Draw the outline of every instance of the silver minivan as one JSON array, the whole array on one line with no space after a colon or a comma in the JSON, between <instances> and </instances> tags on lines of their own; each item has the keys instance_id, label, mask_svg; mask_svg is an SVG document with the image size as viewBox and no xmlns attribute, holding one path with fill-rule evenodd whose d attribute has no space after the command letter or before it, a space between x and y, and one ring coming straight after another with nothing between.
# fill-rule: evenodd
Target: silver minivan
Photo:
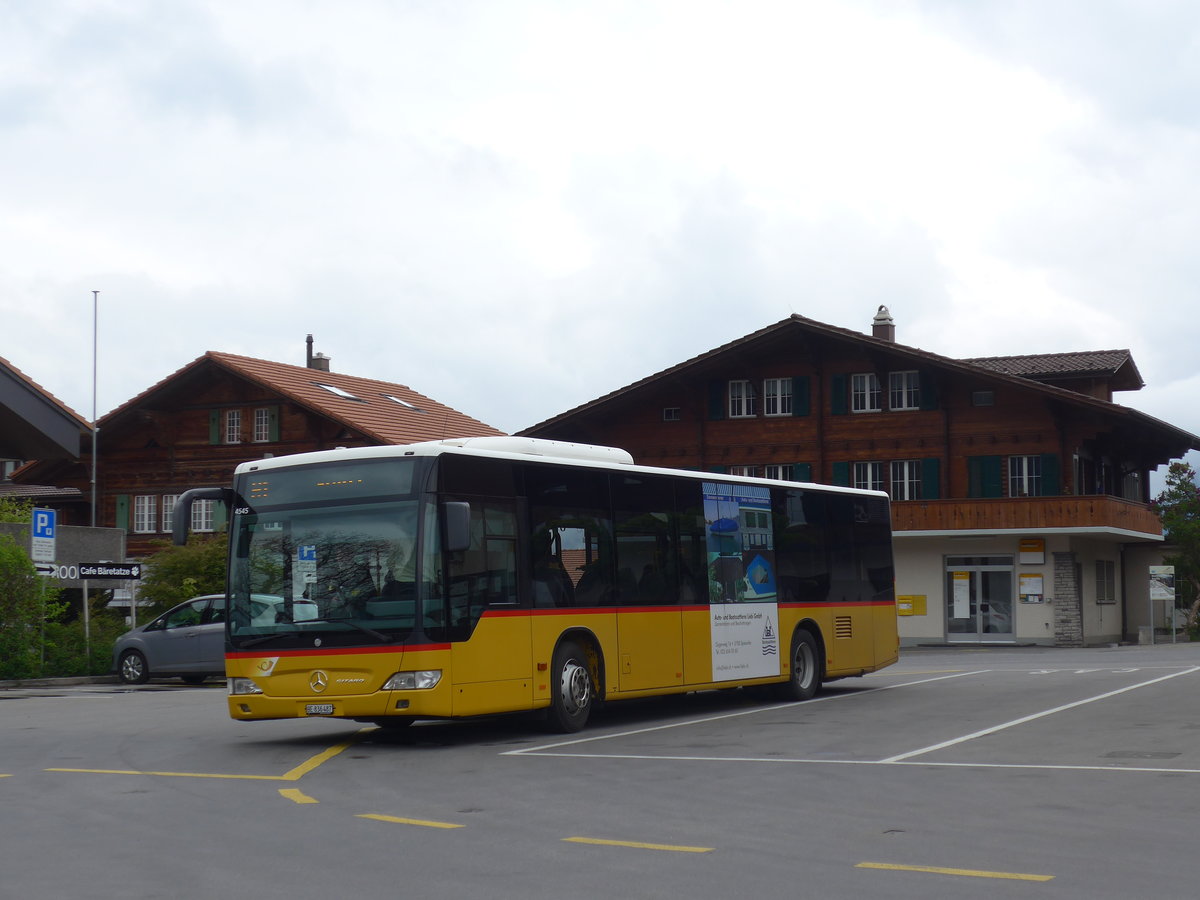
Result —
<instances>
[{"instance_id":1,"label":"silver minivan","mask_svg":"<svg viewBox=\"0 0 1200 900\"><path fill-rule=\"evenodd\" d=\"M137 627L118 638L113 649L113 667L122 681L128 684L143 684L152 677L181 677L186 683L199 684L208 677L224 675L226 595L212 594L193 598L169 610L145 625ZM284 603L283 598L271 595L252 595L251 602L254 623L274 622L277 608ZM292 616L297 621L316 618L316 607L309 600L296 600Z\"/></svg>"}]
</instances>

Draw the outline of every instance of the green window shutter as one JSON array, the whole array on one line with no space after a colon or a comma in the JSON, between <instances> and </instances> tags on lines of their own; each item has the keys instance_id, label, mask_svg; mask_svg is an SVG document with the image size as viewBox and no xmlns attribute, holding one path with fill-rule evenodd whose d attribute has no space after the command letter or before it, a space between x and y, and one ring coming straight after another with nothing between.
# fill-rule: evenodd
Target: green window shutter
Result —
<instances>
[{"instance_id":1,"label":"green window shutter","mask_svg":"<svg viewBox=\"0 0 1200 900\"><path fill-rule=\"evenodd\" d=\"M279 407L270 407L268 411L269 425L269 442L277 442L280 440L280 412Z\"/></svg>"},{"instance_id":2,"label":"green window shutter","mask_svg":"<svg viewBox=\"0 0 1200 900\"><path fill-rule=\"evenodd\" d=\"M921 486L921 499L931 500L940 499L940 458L923 458L921 466L922 477Z\"/></svg>"},{"instance_id":3,"label":"green window shutter","mask_svg":"<svg viewBox=\"0 0 1200 900\"><path fill-rule=\"evenodd\" d=\"M968 496L975 498L997 498L1002 496L1003 481L1002 477L1003 465L1003 458L999 456L977 456L968 458L968 473L969 477Z\"/></svg>"},{"instance_id":4,"label":"green window shutter","mask_svg":"<svg viewBox=\"0 0 1200 900\"><path fill-rule=\"evenodd\" d=\"M812 482L812 465L809 463L793 463L793 480L803 482Z\"/></svg>"},{"instance_id":5,"label":"green window shutter","mask_svg":"<svg viewBox=\"0 0 1200 900\"><path fill-rule=\"evenodd\" d=\"M221 443L221 414L219 410L210 410L210 431L209 438L210 444L216 445Z\"/></svg>"},{"instance_id":6,"label":"green window shutter","mask_svg":"<svg viewBox=\"0 0 1200 900\"><path fill-rule=\"evenodd\" d=\"M919 372L920 396L920 410L936 410L938 406L938 398L937 383L932 372L925 370Z\"/></svg>"},{"instance_id":7,"label":"green window shutter","mask_svg":"<svg viewBox=\"0 0 1200 900\"><path fill-rule=\"evenodd\" d=\"M847 387L847 376L844 374L833 375L831 382L831 413L835 415L842 415L848 413Z\"/></svg>"},{"instance_id":8,"label":"green window shutter","mask_svg":"<svg viewBox=\"0 0 1200 900\"><path fill-rule=\"evenodd\" d=\"M714 381L709 383L709 420L721 420L725 418L725 412L726 382L720 381Z\"/></svg>"},{"instance_id":9,"label":"green window shutter","mask_svg":"<svg viewBox=\"0 0 1200 900\"><path fill-rule=\"evenodd\" d=\"M115 527L123 529L127 531L131 531L130 512L130 495L122 494L115 497Z\"/></svg>"},{"instance_id":10,"label":"green window shutter","mask_svg":"<svg viewBox=\"0 0 1200 900\"><path fill-rule=\"evenodd\" d=\"M809 376L797 376L792 379L792 394L793 416L809 416L811 409L811 402L810 398L811 388Z\"/></svg>"},{"instance_id":11,"label":"green window shutter","mask_svg":"<svg viewBox=\"0 0 1200 900\"><path fill-rule=\"evenodd\" d=\"M1055 496L1061 494L1061 482L1059 458L1056 454L1041 454L1041 495L1046 496Z\"/></svg>"},{"instance_id":12,"label":"green window shutter","mask_svg":"<svg viewBox=\"0 0 1200 900\"><path fill-rule=\"evenodd\" d=\"M850 486L850 463L846 461L832 463L832 475L831 484L838 486Z\"/></svg>"},{"instance_id":13,"label":"green window shutter","mask_svg":"<svg viewBox=\"0 0 1200 900\"><path fill-rule=\"evenodd\" d=\"M218 500L213 500L213 530L217 532L226 530L228 515L228 510L225 503Z\"/></svg>"}]
</instances>

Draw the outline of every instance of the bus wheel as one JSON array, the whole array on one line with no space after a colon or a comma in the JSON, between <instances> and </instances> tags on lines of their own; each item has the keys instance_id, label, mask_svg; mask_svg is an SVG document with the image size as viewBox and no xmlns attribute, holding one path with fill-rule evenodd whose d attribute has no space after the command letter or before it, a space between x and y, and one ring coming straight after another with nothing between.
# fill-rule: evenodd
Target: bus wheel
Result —
<instances>
[{"instance_id":1,"label":"bus wheel","mask_svg":"<svg viewBox=\"0 0 1200 900\"><path fill-rule=\"evenodd\" d=\"M552 730L566 733L577 732L585 726L591 711L594 697L592 679L587 663L587 659L582 650L576 643L568 641L560 644L556 649L553 657L551 691L551 704L547 712L547 724Z\"/></svg>"},{"instance_id":2,"label":"bus wheel","mask_svg":"<svg viewBox=\"0 0 1200 900\"><path fill-rule=\"evenodd\" d=\"M793 635L790 653L790 676L788 682L780 686L782 698L793 701L803 701L812 698L820 688L820 674L819 649L816 640L809 631L799 628Z\"/></svg>"}]
</instances>

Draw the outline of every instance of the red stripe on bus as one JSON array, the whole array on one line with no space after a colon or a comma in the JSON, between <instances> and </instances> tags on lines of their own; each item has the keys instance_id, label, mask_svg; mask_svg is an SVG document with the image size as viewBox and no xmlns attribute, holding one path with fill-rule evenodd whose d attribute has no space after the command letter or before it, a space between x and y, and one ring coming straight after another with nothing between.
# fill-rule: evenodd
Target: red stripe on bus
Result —
<instances>
[{"instance_id":1,"label":"red stripe on bus","mask_svg":"<svg viewBox=\"0 0 1200 900\"><path fill-rule=\"evenodd\" d=\"M308 656L330 656L389 653L420 652L451 649L451 644L447 643L406 645L398 644L382 646L318 648L248 651L226 651L225 659L261 658L265 656L285 657Z\"/></svg>"}]
</instances>

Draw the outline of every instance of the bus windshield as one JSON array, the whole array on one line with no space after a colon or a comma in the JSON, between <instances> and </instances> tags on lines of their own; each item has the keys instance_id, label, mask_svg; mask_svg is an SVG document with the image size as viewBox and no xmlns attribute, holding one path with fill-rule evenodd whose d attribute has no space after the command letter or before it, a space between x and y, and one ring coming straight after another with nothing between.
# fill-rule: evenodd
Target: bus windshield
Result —
<instances>
[{"instance_id":1,"label":"bus windshield","mask_svg":"<svg viewBox=\"0 0 1200 900\"><path fill-rule=\"evenodd\" d=\"M313 482L299 470L285 470L257 476L242 486L241 496L254 498L237 510L230 577L229 636L234 650L269 644L271 649L299 646L338 646L402 642L416 627L418 606L417 573L418 500L411 497L412 465L408 460L394 465L406 470L399 480L393 471L386 480L393 491L404 490L411 498L363 498L360 483L378 481L379 464L358 467L354 478L332 478L328 469L321 470L322 481ZM301 505L310 484L320 487L320 503ZM261 502L268 499L290 501L278 506Z\"/></svg>"}]
</instances>

